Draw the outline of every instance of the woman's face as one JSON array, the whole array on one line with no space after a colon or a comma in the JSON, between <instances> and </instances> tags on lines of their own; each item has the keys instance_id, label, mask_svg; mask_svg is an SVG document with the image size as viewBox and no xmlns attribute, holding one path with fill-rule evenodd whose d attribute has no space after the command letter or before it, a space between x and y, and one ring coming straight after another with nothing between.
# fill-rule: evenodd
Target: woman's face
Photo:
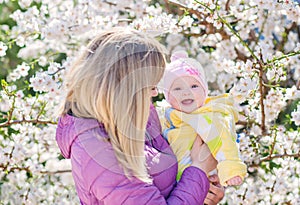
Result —
<instances>
[{"instance_id":1,"label":"woman's face","mask_svg":"<svg viewBox=\"0 0 300 205\"><path fill-rule=\"evenodd\" d=\"M187 76L183 76L185 77L180 77L175 80L170 88L169 93L169 102L173 108L174 108L181 111L186 113L190 113L202 106L205 100L205 94L204 90L199 81L194 78L195 77Z\"/></svg>"}]
</instances>

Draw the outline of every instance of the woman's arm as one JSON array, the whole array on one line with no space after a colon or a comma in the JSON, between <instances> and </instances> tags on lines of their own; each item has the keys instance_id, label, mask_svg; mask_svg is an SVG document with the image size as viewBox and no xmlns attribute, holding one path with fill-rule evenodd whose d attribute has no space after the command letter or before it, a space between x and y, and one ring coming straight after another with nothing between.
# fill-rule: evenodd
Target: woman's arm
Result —
<instances>
[{"instance_id":1,"label":"woman's arm","mask_svg":"<svg viewBox=\"0 0 300 205\"><path fill-rule=\"evenodd\" d=\"M99 167L97 169L102 169L93 183L91 187L91 191L99 203L110 204L122 204L127 205L131 204L152 205L162 205L166 204L177 205L185 204L194 205L203 204L209 188L209 182L204 172L196 167L188 167L183 173L181 180L177 184L177 185L171 192L167 199L163 197L157 187L153 184L147 184L141 181L136 178L128 179L124 175L107 170L103 171L103 168Z\"/></svg>"},{"instance_id":2,"label":"woman's arm","mask_svg":"<svg viewBox=\"0 0 300 205\"><path fill-rule=\"evenodd\" d=\"M159 172L155 172L152 177L156 183L151 184L147 184L134 177L130 179L126 177L115 159L113 150L108 147L96 145L96 143L92 143L93 146L96 146L93 150L97 147L103 147L95 153L89 153L89 156L93 156L93 160L85 160L85 164L78 165L83 168L82 173L86 175L84 178L84 182L88 184L89 190L99 203L110 204L136 204L137 202L142 205L145 204L158 204L162 205L166 204L177 205L185 204L194 205L203 204L209 188L209 181L205 172L198 168L193 166L187 168L183 173L181 179L165 197L161 194L162 186L159 190L155 184L163 184L169 186L175 182L175 175L173 173L177 171L177 166L168 166ZM159 162L162 166L168 163L165 158L161 157L163 154L159 154L153 163ZM174 175L174 177L162 177L166 175ZM85 147L84 152L89 148ZM78 149L75 153L80 153ZM159 141L158 136L155 140ZM164 140L161 135L161 140Z\"/></svg>"}]
</instances>

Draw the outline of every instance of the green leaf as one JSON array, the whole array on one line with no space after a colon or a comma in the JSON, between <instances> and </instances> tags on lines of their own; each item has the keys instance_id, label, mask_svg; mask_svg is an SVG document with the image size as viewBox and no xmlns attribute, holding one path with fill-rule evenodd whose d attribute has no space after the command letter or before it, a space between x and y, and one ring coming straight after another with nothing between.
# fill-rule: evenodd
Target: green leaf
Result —
<instances>
[{"instance_id":1,"label":"green leaf","mask_svg":"<svg viewBox=\"0 0 300 205\"><path fill-rule=\"evenodd\" d=\"M8 86L8 84L3 78L1 81L1 85L3 88Z\"/></svg>"}]
</instances>

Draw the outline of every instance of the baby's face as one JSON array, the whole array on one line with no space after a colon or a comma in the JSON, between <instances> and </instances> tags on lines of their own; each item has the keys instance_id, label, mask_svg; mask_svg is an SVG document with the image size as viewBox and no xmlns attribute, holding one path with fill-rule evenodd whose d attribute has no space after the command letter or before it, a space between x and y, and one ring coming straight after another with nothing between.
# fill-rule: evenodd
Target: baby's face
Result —
<instances>
[{"instance_id":1,"label":"baby's face","mask_svg":"<svg viewBox=\"0 0 300 205\"><path fill-rule=\"evenodd\" d=\"M190 76L183 76L185 77L180 77L175 80L170 88L169 93L169 102L173 108L182 111L186 113L190 113L203 105L206 96L205 95L204 90L201 85L194 77Z\"/></svg>"}]
</instances>

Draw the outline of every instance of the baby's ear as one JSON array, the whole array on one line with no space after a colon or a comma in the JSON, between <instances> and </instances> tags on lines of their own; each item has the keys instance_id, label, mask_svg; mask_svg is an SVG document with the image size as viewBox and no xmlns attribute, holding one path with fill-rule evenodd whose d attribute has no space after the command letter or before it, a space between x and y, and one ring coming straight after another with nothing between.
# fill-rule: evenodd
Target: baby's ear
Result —
<instances>
[{"instance_id":1,"label":"baby's ear","mask_svg":"<svg viewBox=\"0 0 300 205\"><path fill-rule=\"evenodd\" d=\"M188 58L188 53L187 52L183 50L178 50L180 51L176 51L172 54L170 59L171 61L172 62L181 58Z\"/></svg>"}]
</instances>

